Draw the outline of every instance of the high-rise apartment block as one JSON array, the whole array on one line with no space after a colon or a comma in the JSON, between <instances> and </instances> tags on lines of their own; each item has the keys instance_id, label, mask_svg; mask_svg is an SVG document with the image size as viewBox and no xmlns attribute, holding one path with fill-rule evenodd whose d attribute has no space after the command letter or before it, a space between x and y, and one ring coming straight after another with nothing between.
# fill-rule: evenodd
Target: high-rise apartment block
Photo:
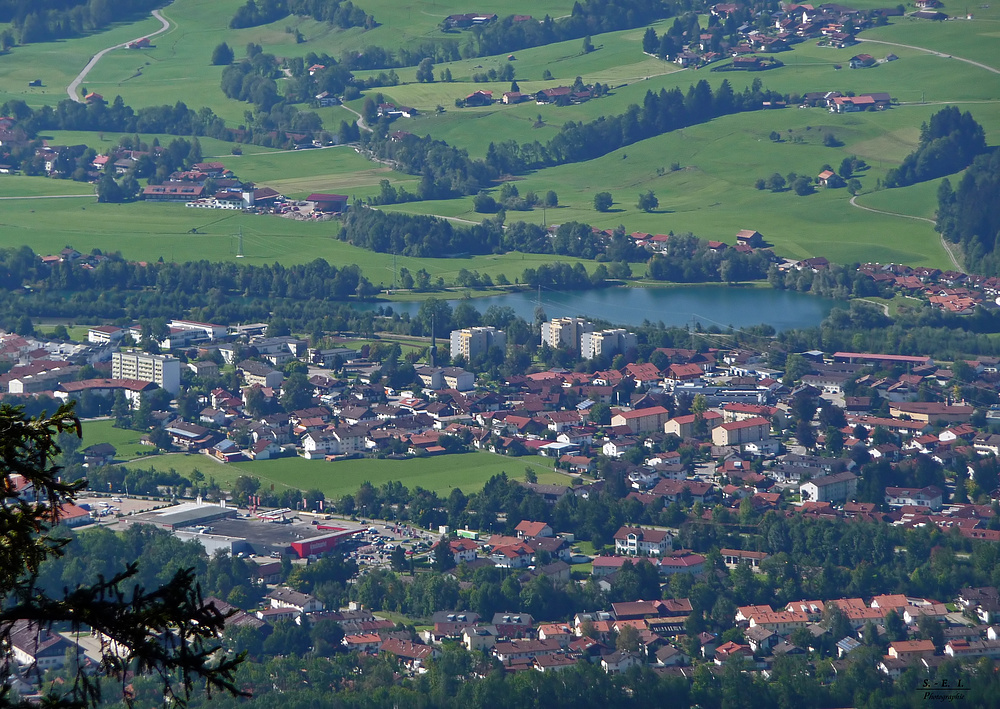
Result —
<instances>
[{"instance_id":1,"label":"high-rise apartment block","mask_svg":"<svg viewBox=\"0 0 1000 709\"><path fill-rule=\"evenodd\" d=\"M137 351L130 352L113 352L112 357L112 378L117 379L131 379L152 382L172 394L178 393L180 383L180 363L178 359L170 355L158 355Z\"/></svg>"},{"instance_id":2,"label":"high-rise apartment block","mask_svg":"<svg viewBox=\"0 0 1000 709\"><path fill-rule=\"evenodd\" d=\"M453 330L450 335L450 353L452 358L462 355L469 360L487 352L490 348L495 346L505 350L506 338L505 333L492 327L473 327L459 330Z\"/></svg>"},{"instance_id":3,"label":"high-rise apartment block","mask_svg":"<svg viewBox=\"0 0 1000 709\"><path fill-rule=\"evenodd\" d=\"M637 336L623 329L609 329L595 332L583 333L581 340L581 358L590 359L603 355L610 358L618 354L624 354L628 349L637 347Z\"/></svg>"},{"instance_id":4,"label":"high-rise apartment block","mask_svg":"<svg viewBox=\"0 0 1000 709\"><path fill-rule=\"evenodd\" d=\"M562 347L576 351L580 351L582 337L586 333L593 332L593 324L581 318L566 318L558 318L542 323L541 330L541 341L554 348Z\"/></svg>"}]
</instances>

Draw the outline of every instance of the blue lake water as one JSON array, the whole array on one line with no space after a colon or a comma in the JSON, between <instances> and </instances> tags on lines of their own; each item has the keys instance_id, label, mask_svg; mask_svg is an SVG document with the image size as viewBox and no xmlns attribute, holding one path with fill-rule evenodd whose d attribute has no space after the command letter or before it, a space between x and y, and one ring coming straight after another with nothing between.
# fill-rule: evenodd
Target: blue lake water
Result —
<instances>
[{"instance_id":1,"label":"blue lake water","mask_svg":"<svg viewBox=\"0 0 1000 709\"><path fill-rule=\"evenodd\" d=\"M779 331L817 326L835 306L846 307L846 303L793 291L783 291L764 288L746 288L719 286L694 286L662 288L613 288L573 292L542 291L541 306L549 318L572 316L599 318L621 325L639 325L645 320L670 326L683 326L695 320L704 327L737 328L760 324L769 324ZM523 291L515 293L472 299L472 304L483 314L491 305L508 306L529 322L533 320L538 297L537 291ZM376 304L392 307L394 312L416 314L421 302L389 302ZM453 307L459 300L447 299Z\"/></svg>"}]
</instances>

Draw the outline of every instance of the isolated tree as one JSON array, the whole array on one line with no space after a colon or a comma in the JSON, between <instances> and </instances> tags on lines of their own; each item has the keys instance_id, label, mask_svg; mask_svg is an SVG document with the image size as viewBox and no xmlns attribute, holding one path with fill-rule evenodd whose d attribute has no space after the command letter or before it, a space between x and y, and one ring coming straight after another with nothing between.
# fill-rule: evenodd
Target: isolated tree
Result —
<instances>
[{"instance_id":1,"label":"isolated tree","mask_svg":"<svg viewBox=\"0 0 1000 709\"><path fill-rule=\"evenodd\" d=\"M655 30L650 26L645 32L642 40L643 46L643 52L650 54L655 54L660 45L660 41Z\"/></svg>"},{"instance_id":2,"label":"isolated tree","mask_svg":"<svg viewBox=\"0 0 1000 709\"><path fill-rule=\"evenodd\" d=\"M219 66L223 66L231 64L234 58L234 53L233 51L226 42L223 42L217 45L213 51L211 59L212 65Z\"/></svg>"},{"instance_id":3,"label":"isolated tree","mask_svg":"<svg viewBox=\"0 0 1000 709\"><path fill-rule=\"evenodd\" d=\"M552 190L548 190L545 195L543 201L544 206L548 208L553 208L558 206L558 197L556 192Z\"/></svg>"},{"instance_id":4,"label":"isolated tree","mask_svg":"<svg viewBox=\"0 0 1000 709\"><path fill-rule=\"evenodd\" d=\"M594 198L594 209L600 212L607 212L613 204L612 194L608 192L598 192Z\"/></svg>"},{"instance_id":5,"label":"isolated tree","mask_svg":"<svg viewBox=\"0 0 1000 709\"><path fill-rule=\"evenodd\" d=\"M647 213L652 211L659 206L658 200L652 190L650 190L640 195L638 201L637 207Z\"/></svg>"},{"instance_id":6,"label":"isolated tree","mask_svg":"<svg viewBox=\"0 0 1000 709\"><path fill-rule=\"evenodd\" d=\"M453 80L451 69L447 67L442 71L441 80L445 82L452 82Z\"/></svg>"},{"instance_id":7,"label":"isolated tree","mask_svg":"<svg viewBox=\"0 0 1000 709\"><path fill-rule=\"evenodd\" d=\"M785 178L775 171L767 180L766 183L767 188L774 192L778 192L783 190L786 184Z\"/></svg>"},{"instance_id":8,"label":"isolated tree","mask_svg":"<svg viewBox=\"0 0 1000 709\"><path fill-rule=\"evenodd\" d=\"M582 50L584 54L592 53L595 49L595 48L589 35L584 37L583 41Z\"/></svg>"},{"instance_id":9,"label":"isolated tree","mask_svg":"<svg viewBox=\"0 0 1000 709\"><path fill-rule=\"evenodd\" d=\"M103 679L109 679L124 694L127 674L152 675L161 680L165 703L184 702L202 683L207 690L241 694L234 684L234 672L244 656L223 656L218 638L224 627L224 616L212 605L205 606L197 588L193 569L180 569L167 584L155 589L130 588L130 580L136 575L138 566L132 563L112 578L100 577L94 585L65 588L61 597L47 595L35 583L44 560L62 556L67 541L51 534L64 505L72 503L87 481L64 482L54 461L61 454L55 439L60 433L81 436L82 429L71 405L64 405L49 419L28 419L19 407L0 406L0 458L3 462L0 495L8 502L0 508L0 580L0 639L7 648L15 630L47 632L55 626L75 631L90 630L101 640L101 660L97 674L78 666L72 679L61 686L47 684L42 706L85 708L101 704ZM0 706L34 706L13 697L8 681L12 675L13 656L3 653ZM33 490L36 497L28 498L22 491Z\"/></svg>"},{"instance_id":10,"label":"isolated tree","mask_svg":"<svg viewBox=\"0 0 1000 709\"><path fill-rule=\"evenodd\" d=\"M421 83L430 83L434 81L433 64L433 60L426 56L419 64L416 70L416 80Z\"/></svg>"}]
</instances>

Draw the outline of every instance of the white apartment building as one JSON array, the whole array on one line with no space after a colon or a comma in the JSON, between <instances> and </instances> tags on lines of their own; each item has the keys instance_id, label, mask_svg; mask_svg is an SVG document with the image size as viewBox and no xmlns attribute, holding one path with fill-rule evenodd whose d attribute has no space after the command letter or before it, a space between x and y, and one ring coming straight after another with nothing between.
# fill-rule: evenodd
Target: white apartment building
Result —
<instances>
[{"instance_id":1,"label":"white apartment building","mask_svg":"<svg viewBox=\"0 0 1000 709\"><path fill-rule=\"evenodd\" d=\"M609 329L600 331L583 333L581 339L581 358L592 359L603 354L610 358L618 354L623 354L626 350L637 346L637 336L623 329Z\"/></svg>"},{"instance_id":2,"label":"white apartment building","mask_svg":"<svg viewBox=\"0 0 1000 709\"><path fill-rule=\"evenodd\" d=\"M178 359L170 355L158 355L137 351L130 352L113 352L112 357L112 379L132 379L142 381L153 382L173 395L179 391L180 379L180 363Z\"/></svg>"},{"instance_id":3,"label":"white apartment building","mask_svg":"<svg viewBox=\"0 0 1000 709\"><path fill-rule=\"evenodd\" d=\"M506 334L492 327L483 326L450 331L450 353L452 358L462 355L468 360L486 353L493 345L505 350L506 344Z\"/></svg>"},{"instance_id":4,"label":"white apartment building","mask_svg":"<svg viewBox=\"0 0 1000 709\"><path fill-rule=\"evenodd\" d=\"M541 330L541 338L543 343L547 343L552 348L562 347L576 351L580 351L581 341L584 334L593 332L593 325L588 321L581 318L558 318L542 323Z\"/></svg>"}]
</instances>

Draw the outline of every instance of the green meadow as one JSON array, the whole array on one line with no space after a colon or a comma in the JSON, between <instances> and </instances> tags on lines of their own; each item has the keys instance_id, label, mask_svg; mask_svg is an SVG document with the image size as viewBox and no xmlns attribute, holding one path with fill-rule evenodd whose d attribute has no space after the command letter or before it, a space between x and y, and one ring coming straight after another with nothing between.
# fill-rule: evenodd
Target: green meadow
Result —
<instances>
[{"instance_id":1,"label":"green meadow","mask_svg":"<svg viewBox=\"0 0 1000 709\"><path fill-rule=\"evenodd\" d=\"M877 180L917 145L920 126L939 106L903 106L882 112L835 115L820 109L788 109L729 116L629 146L583 165L567 165L541 170L516 183L521 192L556 189L562 206L546 213L549 224L577 220L607 229L623 223L628 229L660 233L690 231L704 238L731 241L740 228L758 228L782 255L799 258L819 254L838 261L871 260L942 266L950 264L932 225L908 219L870 213L851 207L846 189L820 189L814 194L802 198L789 191L774 193L755 189L754 182L775 172L817 175L827 163L836 169L845 156L858 155L871 166L857 175L865 192L874 192ZM897 213L933 217L936 182L894 190L882 190L860 198L861 204ZM402 211L433 213L468 219L483 218L473 212L471 198L444 202L421 202L393 207ZM994 144L1000 137L1000 104L983 104L970 107L981 123L992 127L987 136ZM597 213L592 207L593 194L600 191L611 191L616 203L609 213ZM639 194L652 188L661 206L650 214L636 208ZM831 132L844 146L825 147L824 136ZM775 129L782 141L774 144L768 136ZM670 171L671 163L679 163L681 170ZM508 220L519 219L518 213L508 213Z\"/></svg>"},{"instance_id":2,"label":"green meadow","mask_svg":"<svg viewBox=\"0 0 1000 709\"><path fill-rule=\"evenodd\" d=\"M338 222L303 222L279 217L245 214L237 212L186 208L182 205L142 202L131 204L99 204L91 199L29 199L0 202L0 248L28 243L39 254L54 253L68 244L86 253L95 248L110 252L119 251L128 259L150 261L181 261L202 259L237 262L237 232L242 231L245 257L238 260L242 264L303 263L322 257L338 267L356 263L374 284L391 283L393 256L358 248L337 240ZM448 259L397 257L397 267L407 267L412 273L425 268L433 277L452 283L461 269L476 270L494 278L502 273L513 282L526 268L556 261L575 263L576 259L540 254L513 253ZM590 272L598 265L587 261Z\"/></svg>"},{"instance_id":3,"label":"green meadow","mask_svg":"<svg viewBox=\"0 0 1000 709\"><path fill-rule=\"evenodd\" d=\"M517 181L520 192L556 190L561 207L544 212L509 213L506 219L553 223L580 220L602 227L663 233L689 231L705 238L728 240L741 228L758 228L783 257L822 255L838 261L873 260L944 266L950 263L930 223L852 208L846 190L821 190L807 197L755 190L754 181L775 172L813 175L853 154L867 161L859 204L897 214L933 218L936 182L895 190L877 190L879 179L917 145L920 124L945 103L959 104L985 126L990 144L1000 143L1000 77L982 68L915 49L871 43L837 50L808 41L778 55L785 67L757 74L685 70L641 53L642 28L594 36L595 51L584 55L578 40L518 51L512 62L522 92L572 82L577 76L613 86L610 96L572 107L522 105L456 109L454 101L482 88L502 95L509 83L472 83L472 75L507 63L507 54L436 65L437 76L447 66L455 82L415 83L413 67L396 70L404 84L380 89L386 100L419 108L420 116L395 122L394 128L442 139L476 157L484 156L491 141L548 141L568 121L591 121L641 103L647 91L687 87L703 78L716 88L726 79L738 93L757 78L768 88L795 95L810 91L889 92L902 104L884 112L839 116L818 109L757 112L727 117L638 143L593 161L540 170ZM446 15L470 9L451 0L432 2L372 0L361 5L382 24L373 30L341 30L297 17L246 30L228 30L228 21L243 0L210 3L176 0L163 10L172 27L148 50L118 50L105 56L83 84L109 97L119 93L134 107L182 100L191 107L208 106L236 126L249 106L225 98L218 87L221 68L209 66L211 50L223 38L240 54L250 40L281 57L303 56L309 51L336 54L373 45L401 48L432 40L469 42L470 32L442 33L437 26ZM320 256L336 264L357 263L375 283L388 280L392 257L355 249L336 240L337 225L186 209L178 205L100 205L80 199L8 201L0 215L0 244L30 243L43 252L71 243L78 248L112 248L134 259L235 258L234 233L243 230L247 263L299 262ZM299 198L316 191L344 193L353 198L374 195L382 178L413 191L418 179L366 160L349 148L287 152L243 145L243 156L231 156L232 144L205 138L202 153L225 164L242 177ZM20 96L34 105L61 100L64 86L95 51L152 30L158 24L150 18L70 41L15 47L0 63L0 99ZM906 17L864 33L865 38L927 48L1000 67L996 46L1000 31L1000 8L978 7L974 19L934 23ZM422 267L447 281L463 267L515 278L526 266L551 260L518 254L457 260L399 259L411 271ZM0 196L88 195L90 186L0 175ZM388 209L479 222L468 199L400 204ZM517 0L500 12L560 16L570 12L571 2L551 0L530 4ZM120 135L53 131L50 142L110 148ZM881 58L892 51L899 59L862 70L849 70L848 59L861 51ZM320 109L328 129L355 118L345 107ZM649 189L658 194L660 209L647 214L636 209L637 195ZM616 203L608 214L592 210L593 193L611 191ZM822 136L832 132L843 145L826 148ZM43 89L26 88L32 78L43 78ZM306 41L298 43L288 29L300 31ZM653 25L661 33L672 20Z\"/></svg>"},{"instance_id":4,"label":"green meadow","mask_svg":"<svg viewBox=\"0 0 1000 709\"><path fill-rule=\"evenodd\" d=\"M401 461L365 459L330 462L300 458L282 458L271 460L222 464L204 455L174 454L154 457L132 463L128 467L166 471L172 469L188 477L196 468L225 489L231 488L237 477L247 475L259 478L264 489L298 488L302 490L319 489L330 499L338 499L345 495L353 495L366 480L377 487L389 481L398 481L409 488L421 487L446 497L454 487L468 493L479 491L490 477L505 471L511 478L522 479L526 467L534 468L541 483L570 485L570 477L552 470L549 459L536 456L508 458L481 451L470 453Z\"/></svg>"},{"instance_id":5,"label":"green meadow","mask_svg":"<svg viewBox=\"0 0 1000 709\"><path fill-rule=\"evenodd\" d=\"M81 447L86 447L99 443L109 443L116 447L116 460L127 461L148 455L153 449L140 443L140 433L132 430L115 428L112 420L107 419L101 420L90 420L82 422L83 434Z\"/></svg>"}]
</instances>

